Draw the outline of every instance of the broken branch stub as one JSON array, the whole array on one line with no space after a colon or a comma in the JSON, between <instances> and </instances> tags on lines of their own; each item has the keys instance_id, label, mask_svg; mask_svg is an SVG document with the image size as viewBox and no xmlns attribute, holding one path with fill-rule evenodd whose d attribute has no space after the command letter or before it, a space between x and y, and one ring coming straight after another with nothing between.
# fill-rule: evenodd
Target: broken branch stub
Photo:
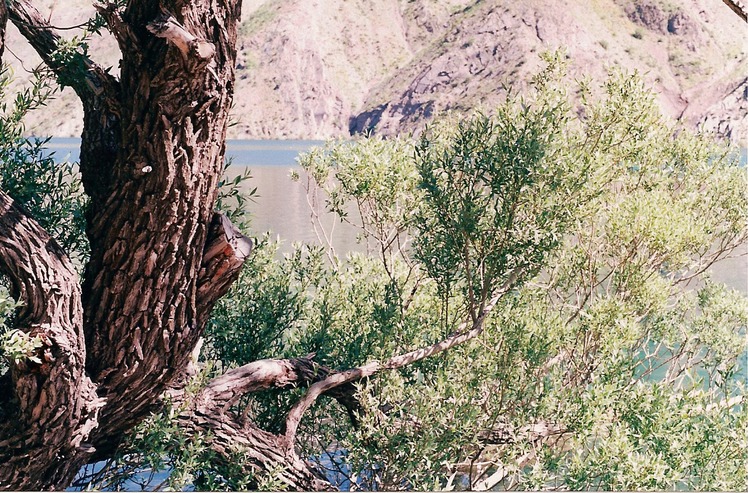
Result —
<instances>
[{"instance_id":1,"label":"broken branch stub","mask_svg":"<svg viewBox=\"0 0 748 493\"><path fill-rule=\"evenodd\" d=\"M194 60L204 64L212 60L215 53L215 47L212 43L205 41L199 39L192 34L170 14L162 13L153 21L147 25L147 29L157 37L162 38L176 47L182 54L185 60Z\"/></svg>"}]
</instances>

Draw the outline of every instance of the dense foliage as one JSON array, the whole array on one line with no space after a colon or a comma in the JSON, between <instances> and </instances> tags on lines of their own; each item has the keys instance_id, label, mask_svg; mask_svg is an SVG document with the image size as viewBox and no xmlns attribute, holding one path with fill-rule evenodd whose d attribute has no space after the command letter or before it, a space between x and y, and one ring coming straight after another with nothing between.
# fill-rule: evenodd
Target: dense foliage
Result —
<instances>
[{"instance_id":1,"label":"dense foliage","mask_svg":"<svg viewBox=\"0 0 748 493\"><path fill-rule=\"evenodd\" d=\"M31 85L17 93L11 102L7 97L12 76L10 68L2 67L0 74L0 188L25 208L60 244L81 266L87 254L87 245L84 229L84 217L85 201L80 180L72 164L67 162L62 163L45 149L46 140L25 137L24 117L29 111L43 106L54 91L49 74L41 71L35 73ZM17 359L32 354L37 342L19 331L9 331L6 322L16 305L10 296L7 288L0 277L0 338L1 348L6 358ZM0 361L0 374L7 370L4 361Z\"/></svg>"},{"instance_id":2,"label":"dense foliage","mask_svg":"<svg viewBox=\"0 0 748 493\"><path fill-rule=\"evenodd\" d=\"M466 489L745 490L748 413L745 408L747 297L709 280L709 268L748 240L747 172L732 155L706 137L675 129L659 115L651 95L637 77L614 75L600 88L581 83L579 107L570 102L561 59L552 56L528 95L511 97L495 111L462 118L447 115L418 138L371 138L317 148L300 158L311 203L360 229L361 251L339 256L332 246L296 245L291 253L281 256L276 243L261 237L239 281L214 310L204 345L202 373L192 385L198 388L206 375L262 358L296 357L315 351L317 362L342 370L443 340L464 321L474 321L493 300L494 293L510 279L523 281L492 308L480 337L439 355L358 383L361 411L352 420L333 400L322 398L304 419L300 447L344 487L370 489ZM123 487L126 479L149 468L173 471L162 486L240 489L251 481L211 454L196 437L185 438L173 423L174 408L140 426L121 456L89 473L94 486ZM240 404L251 419L268 430L279 431L285 412L298 397L300 390L257 393ZM60 192L75 205L74 189L45 189L37 180L31 188L43 198ZM238 180L224 195L223 207L237 206ZM47 227L69 229L53 214ZM271 475L260 484L267 489L280 488ZM48 202L21 198L32 209ZM17 137L2 145L18 148Z\"/></svg>"},{"instance_id":3,"label":"dense foliage","mask_svg":"<svg viewBox=\"0 0 748 493\"><path fill-rule=\"evenodd\" d=\"M0 187L22 205L81 265L86 255L87 244L84 231L85 224L83 215L85 202L80 179L72 163L59 161L60 156L54 156L44 148L49 139L29 138L25 136L24 117L28 112L43 107L55 90L49 74L43 71L34 72L31 86L17 93L11 102L6 97L11 79L10 69L5 68L0 74L0 163Z\"/></svg>"}]
</instances>

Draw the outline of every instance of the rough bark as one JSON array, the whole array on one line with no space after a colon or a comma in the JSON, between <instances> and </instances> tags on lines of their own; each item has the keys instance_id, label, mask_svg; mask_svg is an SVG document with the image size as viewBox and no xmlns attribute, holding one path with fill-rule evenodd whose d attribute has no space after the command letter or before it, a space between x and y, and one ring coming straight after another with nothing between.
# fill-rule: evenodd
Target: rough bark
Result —
<instances>
[{"instance_id":1,"label":"rough bark","mask_svg":"<svg viewBox=\"0 0 748 493\"><path fill-rule=\"evenodd\" d=\"M25 0L8 0L9 17L62 82L72 86L83 103L85 115L80 167L86 193L92 198L86 221L91 254L83 280L82 297L75 277L71 308L50 323L53 307L44 305L36 315L40 322L19 314L18 328L41 334L55 361L48 377L47 360L41 369L26 364L13 369L13 394L0 397L5 414L24 417L13 430L9 424L0 429L0 456L17 459L5 461L4 488L66 487L80 463L111 454L127 432L156 406L165 390L181 382L212 306L234 281L249 250L248 240L238 235L225 220L213 213L217 182L223 167L226 124L233 91L236 27L240 10L239 2L211 1L130 1L121 12L113 4L101 8L120 43L123 69L118 81L79 51L63 63L55 55L61 40L36 9ZM68 273L61 259L38 255L41 232L8 225L2 231L2 239L13 239L1 252L5 269L30 265L30 258L52 277ZM17 296L23 301L36 281L36 271L6 272L14 281ZM48 437L58 420L66 425L71 436ZM85 418L91 405L99 412L98 420ZM7 219L18 222L16 209L8 208ZM62 384L55 371L66 371L68 380ZM38 280L51 286L62 285L56 279ZM27 249L21 257L16 251L21 240ZM33 444L43 444L47 445L35 453ZM78 337L69 341L62 336L72 333Z\"/></svg>"},{"instance_id":2,"label":"rough bark","mask_svg":"<svg viewBox=\"0 0 748 493\"><path fill-rule=\"evenodd\" d=\"M95 386L85 374L84 367L86 353L82 327L82 308L78 278L71 262L53 239L18 207L8 195L0 191L0 272L9 279L12 295L24 304L17 312L15 328L28 338L36 341L35 349L26 357L10 362L10 371L5 376L4 386L14 399L0 399L0 482L0 488L22 488L34 490L53 488L65 483L90 456L92 450L89 440L90 431L97 425L97 414L104 401L96 395Z\"/></svg>"},{"instance_id":3,"label":"rough bark","mask_svg":"<svg viewBox=\"0 0 748 493\"><path fill-rule=\"evenodd\" d=\"M214 405L208 401L200 401L190 408L190 412L180 417L178 421L181 429L203 434L209 432L211 436L210 444L213 451L226 460L241 460L245 474L254 474L273 471L276 479L282 481L290 491L323 491L332 489L330 483L314 471L312 464L302 459L289 447L282 437L262 430L251 423L232 415L218 414Z\"/></svg>"},{"instance_id":4,"label":"rough bark","mask_svg":"<svg viewBox=\"0 0 748 493\"><path fill-rule=\"evenodd\" d=\"M211 437L210 446L220 456L230 459L239 455L243 456L245 473L250 474L271 471L282 465L283 470L277 473L277 479L285 483L290 490L329 490L331 486L320 473L316 472L312 464L297 455L292 441L288 441L286 436L273 434L260 429L240 413L232 409L244 395L272 388L291 388L310 384L328 376L332 371L313 362L314 353L304 357L284 360L259 360L229 371L213 380L194 398L189 400L189 405L179 417L180 428L204 434L209 431ZM344 393L337 395L347 408L353 395L352 391L343 397Z\"/></svg>"},{"instance_id":5,"label":"rough bark","mask_svg":"<svg viewBox=\"0 0 748 493\"><path fill-rule=\"evenodd\" d=\"M7 22L8 17L7 8L4 2L0 2L0 67L2 64L2 58L4 50L5 33Z\"/></svg>"},{"instance_id":6,"label":"rough bark","mask_svg":"<svg viewBox=\"0 0 748 493\"><path fill-rule=\"evenodd\" d=\"M144 415L185 368L203 329L201 313L211 307L198 305L198 281L224 155L225 132L233 88L237 7L233 4L199 1L187 3L129 2L121 16L124 25L131 42L122 46L120 149L111 174L117 186L109 188L102 206L91 215L89 234L92 252L84 282L84 325L90 354L86 367L104 395L111 394L128 401L129 413L123 414L116 406L102 409L102 425L94 431L95 441L107 451L116 445L119 437ZM194 38L215 46L210 58L180 52L178 38L151 33L166 13L178 27ZM200 288L209 292L220 287L207 283ZM117 33L118 24L109 25Z\"/></svg>"},{"instance_id":7,"label":"rough bark","mask_svg":"<svg viewBox=\"0 0 748 493\"><path fill-rule=\"evenodd\" d=\"M739 1L727 0L723 0L723 3L729 7L734 13L740 17L743 21L748 22L748 10L744 2Z\"/></svg>"}]
</instances>

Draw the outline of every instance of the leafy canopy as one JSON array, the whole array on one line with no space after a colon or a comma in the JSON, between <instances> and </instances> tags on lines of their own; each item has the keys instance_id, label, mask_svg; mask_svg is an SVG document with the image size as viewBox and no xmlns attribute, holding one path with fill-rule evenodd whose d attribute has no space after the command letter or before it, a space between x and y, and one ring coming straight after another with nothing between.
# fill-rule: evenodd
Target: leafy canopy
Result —
<instances>
[{"instance_id":1,"label":"leafy canopy","mask_svg":"<svg viewBox=\"0 0 748 493\"><path fill-rule=\"evenodd\" d=\"M614 74L600 87L582 81L579 102L570 101L561 57L553 55L527 95L511 97L495 111L462 117L447 115L416 139L371 137L351 143L331 143L300 158L312 204L359 228L362 251L339 257L331 246L299 245L282 257L268 237L261 238L238 283L216 308L208 327L201 378L260 358L298 356L314 351L318 362L336 368L347 368L440 341L465 321L475 320L501 286L512 280L515 287L491 310L481 336L449 351L358 383L361 412L355 427L334 401L321 398L301 423L299 448L346 485L370 489L694 489L727 490L745 488L748 414L745 407L747 297L708 279L711 266L748 241L748 179L734 156L707 137L676 129L663 119L639 77ZM206 445L208 437L186 437L174 424L175 409L165 409L134 432L128 448L89 478L93 485L118 487L148 468L172 471L165 484L175 489L191 484L206 489L279 488L271 470L248 477L237 472L246 457L240 449L229 462L215 456ZM267 431L280 431L285 413L304 390L253 393L234 407ZM240 181L226 181L223 206L240 205ZM42 205L51 192L38 186ZM0 295L2 309L13 309ZM8 149L21 145L11 138Z\"/></svg>"}]
</instances>

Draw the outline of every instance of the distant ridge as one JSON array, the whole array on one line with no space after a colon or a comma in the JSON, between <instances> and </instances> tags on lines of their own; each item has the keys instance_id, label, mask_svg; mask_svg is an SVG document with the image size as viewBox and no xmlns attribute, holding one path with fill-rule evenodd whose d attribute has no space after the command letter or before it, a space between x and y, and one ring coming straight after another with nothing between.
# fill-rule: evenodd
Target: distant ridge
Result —
<instances>
[{"instance_id":1,"label":"distant ridge","mask_svg":"<svg viewBox=\"0 0 748 493\"><path fill-rule=\"evenodd\" d=\"M564 46L569 55L571 76L602 80L611 67L640 72L657 93L663 113L692 127L699 126L746 145L748 129L748 25L727 5L732 3L745 12L744 2L701 0L666 1L662 0L525 0L521 2L505 0L244 0L238 52L235 106L230 137L268 139L326 139L369 130L380 133L418 132L434 115L447 110L462 112L478 107L489 109L505 97L503 85L524 86L540 65L539 52ZM60 97L30 119L28 129L40 135L79 135L83 112L68 89ZM72 26L94 12L90 0L54 0L37 6L50 12L53 25ZM92 57L117 69L116 44L98 36L90 41ZM11 32L7 44L28 69L34 66L34 54Z\"/></svg>"}]
</instances>

